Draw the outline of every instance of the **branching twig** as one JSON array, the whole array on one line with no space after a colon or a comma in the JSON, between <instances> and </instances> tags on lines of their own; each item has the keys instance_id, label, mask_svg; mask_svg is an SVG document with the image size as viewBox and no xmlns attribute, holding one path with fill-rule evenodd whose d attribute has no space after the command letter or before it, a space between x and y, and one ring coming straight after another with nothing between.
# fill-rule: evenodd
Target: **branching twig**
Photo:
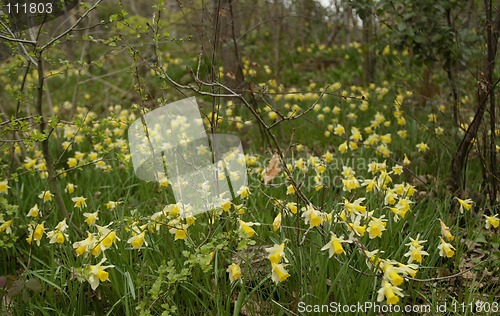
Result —
<instances>
[{"instance_id":1,"label":"branching twig","mask_svg":"<svg viewBox=\"0 0 500 316\"><path fill-rule=\"evenodd\" d=\"M406 276L405 277L406 279L419 282L428 282L441 281L458 277L472 270L478 266L483 264L489 261L491 261L491 259L487 259L489 260L484 260L469 268L465 270L455 274L447 276L433 278L423 279L418 279Z\"/></svg>"},{"instance_id":2,"label":"branching twig","mask_svg":"<svg viewBox=\"0 0 500 316\"><path fill-rule=\"evenodd\" d=\"M100 4L103 0L97 0L95 4L84 12L77 20L73 25L64 31L44 45L38 50L43 51L44 51L55 43L60 39L75 29L84 18Z\"/></svg>"}]
</instances>

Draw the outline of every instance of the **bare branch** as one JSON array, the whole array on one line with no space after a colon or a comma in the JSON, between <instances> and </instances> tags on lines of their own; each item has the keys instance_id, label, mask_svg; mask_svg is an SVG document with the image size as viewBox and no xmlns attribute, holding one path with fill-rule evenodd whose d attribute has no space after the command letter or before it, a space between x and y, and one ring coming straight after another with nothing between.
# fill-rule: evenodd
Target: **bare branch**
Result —
<instances>
[{"instance_id":1,"label":"bare branch","mask_svg":"<svg viewBox=\"0 0 500 316\"><path fill-rule=\"evenodd\" d=\"M0 34L0 38L8 41L13 42L24 44L36 45L36 41L27 40L23 39L8 37Z\"/></svg>"},{"instance_id":2,"label":"bare branch","mask_svg":"<svg viewBox=\"0 0 500 316\"><path fill-rule=\"evenodd\" d=\"M51 46L60 39L75 29L84 18L100 4L103 0L97 0L95 4L82 14L83 15L79 18L77 20L72 26L51 40L40 48L40 52L45 50Z\"/></svg>"}]
</instances>

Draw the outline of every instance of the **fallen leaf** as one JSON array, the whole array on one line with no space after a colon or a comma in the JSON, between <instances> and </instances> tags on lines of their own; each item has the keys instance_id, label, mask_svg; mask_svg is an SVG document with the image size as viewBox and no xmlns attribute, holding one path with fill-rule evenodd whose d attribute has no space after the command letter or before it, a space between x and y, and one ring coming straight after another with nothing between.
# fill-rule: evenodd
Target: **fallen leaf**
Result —
<instances>
[{"instance_id":1,"label":"fallen leaf","mask_svg":"<svg viewBox=\"0 0 500 316\"><path fill-rule=\"evenodd\" d=\"M276 152L271 159L267 167L266 168L263 178L264 178L264 184L267 184L271 182L281 171L279 155Z\"/></svg>"}]
</instances>

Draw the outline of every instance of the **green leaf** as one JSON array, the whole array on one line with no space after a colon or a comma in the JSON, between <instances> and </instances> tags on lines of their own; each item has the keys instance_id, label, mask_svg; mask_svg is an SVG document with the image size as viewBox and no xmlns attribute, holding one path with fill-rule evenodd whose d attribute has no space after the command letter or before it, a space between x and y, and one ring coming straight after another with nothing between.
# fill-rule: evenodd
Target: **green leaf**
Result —
<instances>
[{"instance_id":1,"label":"green leaf","mask_svg":"<svg viewBox=\"0 0 500 316\"><path fill-rule=\"evenodd\" d=\"M33 278L31 279L29 279L25 284L26 287L31 290L35 292L39 292L42 291L43 287L42 286L38 280L39 279Z\"/></svg>"},{"instance_id":2,"label":"green leaf","mask_svg":"<svg viewBox=\"0 0 500 316\"><path fill-rule=\"evenodd\" d=\"M19 295L23 289L24 287L24 281L20 279L16 279L9 288L8 290L8 294L7 294L9 298L13 298Z\"/></svg>"},{"instance_id":3,"label":"green leaf","mask_svg":"<svg viewBox=\"0 0 500 316\"><path fill-rule=\"evenodd\" d=\"M135 288L131 277L129 272L128 271L123 275L125 275L125 279L127 283L129 290L132 295L132 297L135 301L136 297Z\"/></svg>"}]
</instances>

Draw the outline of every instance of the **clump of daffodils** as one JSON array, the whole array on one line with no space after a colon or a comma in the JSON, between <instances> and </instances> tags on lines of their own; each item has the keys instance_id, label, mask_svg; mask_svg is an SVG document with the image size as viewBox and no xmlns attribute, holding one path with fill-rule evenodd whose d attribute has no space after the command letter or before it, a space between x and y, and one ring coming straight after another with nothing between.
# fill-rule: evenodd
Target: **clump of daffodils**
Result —
<instances>
[{"instance_id":1,"label":"clump of daffodils","mask_svg":"<svg viewBox=\"0 0 500 316\"><path fill-rule=\"evenodd\" d=\"M430 254L424 250L423 245L428 240L419 240L420 235L416 235L418 236L414 239L410 237L411 242L406 244L409 248L408 252L406 252L403 256L408 257L408 263L410 264L413 262L421 263L423 259L424 256L428 256Z\"/></svg>"},{"instance_id":2,"label":"clump of daffodils","mask_svg":"<svg viewBox=\"0 0 500 316\"><path fill-rule=\"evenodd\" d=\"M404 283L405 277L415 277L419 267L415 264L403 264L397 261L378 258L373 254L369 259L373 263L377 262L377 269L382 275L382 285L378 292L377 301L382 301L385 299L388 304L397 304L402 296L404 297L402 290L399 286Z\"/></svg>"},{"instance_id":3,"label":"clump of daffodils","mask_svg":"<svg viewBox=\"0 0 500 316\"><path fill-rule=\"evenodd\" d=\"M66 223L66 219L63 220L56 225L55 229L46 233L47 238L51 241L48 242L51 244L56 243L61 244L65 243L63 242L68 239L68 234L64 232L67 230L68 226Z\"/></svg>"},{"instance_id":4,"label":"clump of daffodils","mask_svg":"<svg viewBox=\"0 0 500 316\"><path fill-rule=\"evenodd\" d=\"M286 280L290 275L285 268L286 265L282 263L279 263L283 260L286 264L287 260L284 251L285 247L285 243L280 244L274 244L274 246L265 249L268 254L268 258L271 264L272 276L272 280L277 284Z\"/></svg>"}]
</instances>

